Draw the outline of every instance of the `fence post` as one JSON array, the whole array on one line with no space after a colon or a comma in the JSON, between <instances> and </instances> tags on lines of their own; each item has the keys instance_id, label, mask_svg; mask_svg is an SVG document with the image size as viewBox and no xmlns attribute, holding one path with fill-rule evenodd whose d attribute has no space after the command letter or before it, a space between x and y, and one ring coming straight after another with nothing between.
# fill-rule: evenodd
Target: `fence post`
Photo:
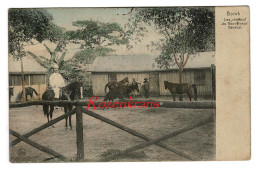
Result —
<instances>
[{"instance_id":1,"label":"fence post","mask_svg":"<svg viewBox=\"0 0 260 170\"><path fill-rule=\"evenodd\" d=\"M84 150L83 133L83 129L82 112L82 107L81 105L77 105L76 108L76 127L77 139L76 144L77 142L77 160L79 161L84 159Z\"/></svg>"}]
</instances>

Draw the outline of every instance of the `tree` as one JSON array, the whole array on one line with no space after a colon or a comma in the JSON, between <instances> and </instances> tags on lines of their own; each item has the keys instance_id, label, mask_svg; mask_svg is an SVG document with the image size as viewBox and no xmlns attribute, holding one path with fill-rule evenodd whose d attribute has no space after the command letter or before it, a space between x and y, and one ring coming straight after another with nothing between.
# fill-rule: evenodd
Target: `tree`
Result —
<instances>
[{"instance_id":1,"label":"tree","mask_svg":"<svg viewBox=\"0 0 260 170\"><path fill-rule=\"evenodd\" d=\"M45 38L50 36L48 32L48 31L53 25L52 21L53 19L51 15L45 10L41 9L10 9L9 11L8 20L9 22L8 27L9 41L8 39L9 52L13 57L13 58L21 61L22 84L24 102L26 100L25 85L23 66L22 58L26 56L26 52L24 50L24 45L27 43L33 43L30 41L34 39L40 42L42 42Z\"/></svg>"},{"instance_id":2,"label":"tree","mask_svg":"<svg viewBox=\"0 0 260 170\"><path fill-rule=\"evenodd\" d=\"M110 54L115 51L110 46L117 45L128 45L129 41L130 33L125 31L121 26L116 23L105 23L97 21L89 20L82 21L78 21L71 23L78 28L77 30L71 31L66 31L65 35L71 42L76 44L80 44L82 50L74 55L73 58L65 62L62 68L62 72L63 76L72 81L78 80L83 82L84 86L88 86L85 83L89 81L88 76L86 73L87 71L86 64L91 64L97 56L105 56Z\"/></svg>"},{"instance_id":3,"label":"tree","mask_svg":"<svg viewBox=\"0 0 260 170\"><path fill-rule=\"evenodd\" d=\"M49 53L50 54L50 58L43 56L38 56L35 54L29 51L26 52L33 57L36 61L37 62L43 67L47 69L47 83L49 86L49 78L52 72L52 68L55 62L56 63L57 63L59 67L62 67L64 63L64 59L66 55L65 48L66 42L62 41L58 41L60 42L56 45L56 48L52 51L45 43L44 45L46 49ZM59 56L58 56L57 52L61 52L63 53Z\"/></svg>"},{"instance_id":4,"label":"tree","mask_svg":"<svg viewBox=\"0 0 260 170\"><path fill-rule=\"evenodd\" d=\"M81 48L88 48L105 47L110 46L115 44L118 45L123 44L127 44L129 43L127 37L126 39L126 34L120 26L116 23L105 23L97 21L89 20L85 20L83 21L79 21L73 22L73 25L79 28L75 31L67 31L67 33L66 33L70 40L73 40L74 43L79 43L81 44Z\"/></svg>"},{"instance_id":5,"label":"tree","mask_svg":"<svg viewBox=\"0 0 260 170\"><path fill-rule=\"evenodd\" d=\"M182 83L182 76L183 70L189 59L191 55L200 52L215 50L215 23L214 8L208 7L180 7L176 8L146 8L136 9L132 20L134 23L139 22L145 23L153 28L160 34L165 38L151 44L161 50L160 57L156 58L156 62L161 68L163 67L167 69L174 65L177 65L179 69L179 83Z\"/></svg>"}]
</instances>

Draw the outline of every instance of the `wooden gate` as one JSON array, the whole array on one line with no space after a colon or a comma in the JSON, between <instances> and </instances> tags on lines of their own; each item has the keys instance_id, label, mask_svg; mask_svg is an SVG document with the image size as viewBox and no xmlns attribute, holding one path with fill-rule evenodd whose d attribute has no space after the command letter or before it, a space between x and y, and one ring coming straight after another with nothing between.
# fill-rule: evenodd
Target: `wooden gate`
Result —
<instances>
[{"instance_id":1,"label":"wooden gate","mask_svg":"<svg viewBox=\"0 0 260 170\"><path fill-rule=\"evenodd\" d=\"M68 101L34 101L30 102L18 103L13 103L9 105L10 108L23 107L34 105L38 105L49 104L57 106L63 106L69 104L76 106L76 108L69 112L63 115L58 117L43 125L38 127L23 135L11 129L10 128L9 133L18 138L10 142L11 147L22 141L42 151L52 155L57 158L63 161L71 161L71 159L67 158L61 154L51 149L41 145L27 138L53 125L62 120L67 116L72 115L76 113L76 131L77 157L76 161L80 161L84 160L84 149L83 128L82 113L95 118L113 126L126 132L130 134L140 138L144 140L142 143L128 148L124 150L105 157L95 161L103 161L101 162L110 161L116 159L121 156L129 153L146 147L154 144L158 146L181 156L189 160L201 160L189 154L184 151L178 149L167 145L162 142L175 136L185 132L204 125L213 121L214 117L213 115L208 118L203 120L199 120L190 124L183 128L179 129L161 137L154 139L152 139L143 134L124 125L118 123L114 121L88 110L82 106L88 105L88 101L76 101L72 102ZM212 101L208 102L167 102L165 101L161 103L159 107L176 108L185 108L202 109L215 108L215 102ZM94 104L96 107L102 102L94 102ZM119 106L122 102L126 101L120 101Z\"/></svg>"}]
</instances>

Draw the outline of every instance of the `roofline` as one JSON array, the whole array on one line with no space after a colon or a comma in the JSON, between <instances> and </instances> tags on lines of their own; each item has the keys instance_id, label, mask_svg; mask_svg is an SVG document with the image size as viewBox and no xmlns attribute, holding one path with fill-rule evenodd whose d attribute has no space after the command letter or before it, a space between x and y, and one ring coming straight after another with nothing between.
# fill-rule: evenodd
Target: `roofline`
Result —
<instances>
[{"instance_id":1,"label":"roofline","mask_svg":"<svg viewBox=\"0 0 260 170\"><path fill-rule=\"evenodd\" d=\"M24 72L24 74L42 74L46 75L48 73L46 72ZM8 73L14 75L15 73L15 75L19 74L23 74L20 72L10 72Z\"/></svg>"},{"instance_id":2,"label":"roofline","mask_svg":"<svg viewBox=\"0 0 260 170\"><path fill-rule=\"evenodd\" d=\"M164 72L173 71L177 71L180 69L175 68L177 69L172 69L156 70L134 70L118 71L93 71L89 70L88 72L95 73L138 73L153 72ZM186 70L200 70L211 69L210 65L209 67L205 67L191 68L184 68L184 72Z\"/></svg>"}]
</instances>

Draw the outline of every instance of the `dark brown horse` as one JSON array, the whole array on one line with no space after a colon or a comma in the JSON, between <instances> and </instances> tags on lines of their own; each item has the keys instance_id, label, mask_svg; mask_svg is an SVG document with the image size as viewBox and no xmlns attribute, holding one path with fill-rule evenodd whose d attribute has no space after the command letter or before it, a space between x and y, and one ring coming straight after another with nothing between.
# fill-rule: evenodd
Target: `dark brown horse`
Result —
<instances>
[{"instance_id":1,"label":"dark brown horse","mask_svg":"<svg viewBox=\"0 0 260 170\"><path fill-rule=\"evenodd\" d=\"M105 86L105 93L107 93L106 90L108 86L109 91L113 91L117 89L117 88L121 88L121 87L126 85L128 82L129 84L128 77L127 77L122 80L118 82L108 82Z\"/></svg>"},{"instance_id":2,"label":"dark brown horse","mask_svg":"<svg viewBox=\"0 0 260 170\"><path fill-rule=\"evenodd\" d=\"M136 83L137 84L124 85L120 86L117 88L109 91L106 95L104 99L104 101L108 101L106 100L112 101L117 98L122 99L124 97L130 98L128 97L130 97L130 93L134 90L138 90L136 91L139 92L138 84Z\"/></svg>"},{"instance_id":3,"label":"dark brown horse","mask_svg":"<svg viewBox=\"0 0 260 170\"><path fill-rule=\"evenodd\" d=\"M59 89L61 90L61 94L59 98L59 100L70 100L72 101L80 98L80 87L82 84L78 82L72 82L63 88ZM44 113L47 117L48 123L49 121L49 117L52 121L52 117L54 109L54 105L43 105L43 109ZM55 100L55 94L53 90L49 89L50 90L46 90L43 94L41 99L51 101ZM64 112L67 113L67 112L72 110L72 106L73 105L69 104L65 106L64 107ZM72 116L69 116L69 125L72 130L71 117ZM67 121L68 117L64 117L66 121L65 126L67 130Z\"/></svg>"},{"instance_id":4,"label":"dark brown horse","mask_svg":"<svg viewBox=\"0 0 260 170\"><path fill-rule=\"evenodd\" d=\"M38 97L38 94L36 90L34 88L30 87L26 87L25 90L26 94L25 92L26 96L26 101L28 101L27 95L28 97L28 94L31 98L31 100L34 92ZM23 96L23 92L22 90L22 94Z\"/></svg>"},{"instance_id":5,"label":"dark brown horse","mask_svg":"<svg viewBox=\"0 0 260 170\"><path fill-rule=\"evenodd\" d=\"M190 85L187 83L177 84L179 83L173 83L166 81L164 81L165 89L169 89L169 90L173 96L173 101L177 100L175 99L175 95L177 94L182 95L180 94L186 93L188 96L191 102L192 94L192 90L191 85Z\"/></svg>"}]
</instances>

